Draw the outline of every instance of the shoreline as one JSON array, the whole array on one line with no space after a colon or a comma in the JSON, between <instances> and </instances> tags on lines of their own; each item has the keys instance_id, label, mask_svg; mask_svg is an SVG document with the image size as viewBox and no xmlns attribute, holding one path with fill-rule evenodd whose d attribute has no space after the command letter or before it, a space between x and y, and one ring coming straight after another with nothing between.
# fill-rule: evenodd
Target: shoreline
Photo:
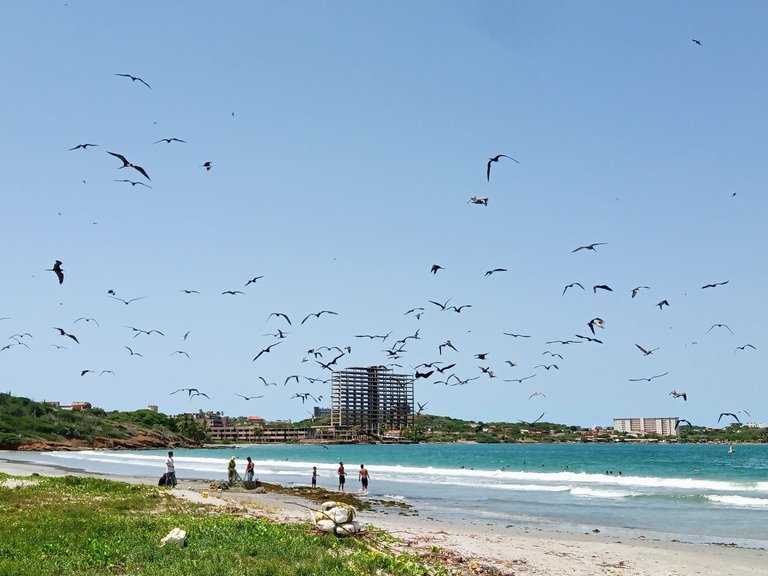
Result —
<instances>
[{"instance_id":1,"label":"shoreline","mask_svg":"<svg viewBox=\"0 0 768 576\"><path fill-rule=\"evenodd\" d=\"M675 541L668 542L640 537L618 538L595 533L567 533L508 525L504 527L476 522L463 523L407 514L396 508L391 510L364 510L358 512L358 519L362 524L386 531L401 542L395 547L407 551L428 553L437 546L470 563L491 566L502 573L556 576L592 576L598 574L630 576L685 576L716 573L732 576L751 576L768 565L768 550L718 544L698 544ZM210 480L181 478L176 489L169 491L175 496L203 505L228 507L235 506L263 515L275 522L309 522L308 508L316 510L317 504L299 496L276 493L258 494L237 490L211 493L206 499L201 493L209 490ZM0 472L27 479L30 475L53 476L76 475L94 477L139 484L156 485L156 478L91 473L72 468L0 458Z\"/></svg>"}]
</instances>

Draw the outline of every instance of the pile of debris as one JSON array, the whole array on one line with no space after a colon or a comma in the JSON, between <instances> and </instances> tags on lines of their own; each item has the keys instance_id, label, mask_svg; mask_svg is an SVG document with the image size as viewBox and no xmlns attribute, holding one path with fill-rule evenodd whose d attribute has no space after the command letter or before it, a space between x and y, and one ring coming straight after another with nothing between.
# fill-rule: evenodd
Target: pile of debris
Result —
<instances>
[{"instance_id":1,"label":"pile of debris","mask_svg":"<svg viewBox=\"0 0 768 576\"><path fill-rule=\"evenodd\" d=\"M323 532L331 532L338 536L345 536L358 534L363 531L363 526L354 519L357 513L356 509L349 505L333 501L329 501L321 504L320 510L311 512L311 518L316 527Z\"/></svg>"}]
</instances>

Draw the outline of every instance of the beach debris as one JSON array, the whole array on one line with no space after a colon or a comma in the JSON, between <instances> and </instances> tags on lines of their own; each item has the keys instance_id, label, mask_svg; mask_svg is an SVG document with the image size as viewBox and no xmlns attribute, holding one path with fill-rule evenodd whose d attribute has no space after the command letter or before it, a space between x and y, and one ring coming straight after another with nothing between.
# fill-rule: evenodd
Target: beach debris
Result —
<instances>
[{"instance_id":1,"label":"beach debris","mask_svg":"<svg viewBox=\"0 0 768 576\"><path fill-rule=\"evenodd\" d=\"M186 544L186 531L185 531L177 527L170 531L168 535L161 539L161 547L168 543L175 544L180 548L184 547Z\"/></svg>"},{"instance_id":2,"label":"beach debris","mask_svg":"<svg viewBox=\"0 0 768 576\"><path fill-rule=\"evenodd\" d=\"M345 536L357 534L363 532L363 527L354 519L357 513L356 509L349 505L333 501L328 501L323 503L318 511L311 511L311 518L316 527L323 532L331 532L337 536Z\"/></svg>"}]
</instances>

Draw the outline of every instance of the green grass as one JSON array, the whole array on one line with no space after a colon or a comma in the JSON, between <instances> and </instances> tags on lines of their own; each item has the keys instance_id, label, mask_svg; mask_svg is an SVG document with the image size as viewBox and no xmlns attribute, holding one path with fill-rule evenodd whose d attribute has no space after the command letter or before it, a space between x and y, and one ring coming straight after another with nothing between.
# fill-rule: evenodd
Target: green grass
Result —
<instances>
[{"instance_id":1,"label":"green grass","mask_svg":"<svg viewBox=\"0 0 768 576\"><path fill-rule=\"evenodd\" d=\"M285 576L289 575L358 576L362 574L398 575L447 574L445 569L423 562L415 556L388 553L382 537L375 543L359 538L338 538L330 534L317 533L310 524L278 524L241 515L211 514L210 509L182 501L155 487L78 477L51 478L39 477L34 485L11 488L0 487L0 574L19 576L116 575L169 576L209 575L224 576ZM174 545L160 547L160 539L176 526L187 531L188 545L180 549ZM0 474L0 482L9 477Z\"/></svg>"}]
</instances>

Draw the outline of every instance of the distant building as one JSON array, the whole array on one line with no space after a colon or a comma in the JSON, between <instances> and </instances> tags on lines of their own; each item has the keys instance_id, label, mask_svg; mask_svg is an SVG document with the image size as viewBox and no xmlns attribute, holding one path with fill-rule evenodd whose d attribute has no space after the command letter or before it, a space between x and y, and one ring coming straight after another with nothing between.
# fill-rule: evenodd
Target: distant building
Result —
<instances>
[{"instance_id":1,"label":"distant building","mask_svg":"<svg viewBox=\"0 0 768 576\"><path fill-rule=\"evenodd\" d=\"M325 418L331 416L331 408L314 407L313 412L313 418Z\"/></svg>"},{"instance_id":2,"label":"distant building","mask_svg":"<svg viewBox=\"0 0 768 576\"><path fill-rule=\"evenodd\" d=\"M356 428L366 434L381 435L384 431L401 430L413 424L414 414L414 376L410 374L395 374L392 370L382 366L371 366L367 367L352 367L334 372L331 381L331 426L343 428Z\"/></svg>"},{"instance_id":3,"label":"distant building","mask_svg":"<svg viewBox=\"0 0 768 576\"><path fill-rule=\"evenodd\" d=\"M645 418L614 418L613 423L613 427L616 432L623 432L640 436L650 434L654 434L660 436L677 436L678 417L649 417Z\"/></svg>"},{"instance_id":4,"label":"distant building","mask_svg":"<svg viewBox=\"0 0 768 576\"><path fill-rule=\"evenodd\" d=\"M157 405L148 405L147 409L152 412L153 412L157 413L159 409Z\"/></svg>"}]
</instances>

